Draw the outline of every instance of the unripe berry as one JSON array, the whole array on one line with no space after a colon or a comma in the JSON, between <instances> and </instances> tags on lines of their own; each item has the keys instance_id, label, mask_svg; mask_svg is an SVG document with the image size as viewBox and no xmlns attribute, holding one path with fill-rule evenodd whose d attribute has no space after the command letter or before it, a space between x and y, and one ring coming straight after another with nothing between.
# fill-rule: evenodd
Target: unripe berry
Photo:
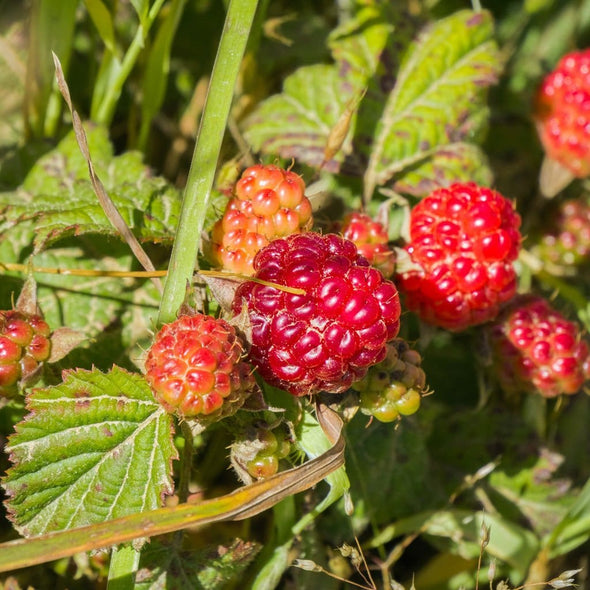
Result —
<instances>
[{"instance_id":1,"label":"unripe berry","mask_svg":"<svg viewBox=\"0 0 590 590\"><path fill-rule=\"evenodd\" d=\"M213 263L225 269L242 274L251 275L253 271L252 263L256 253L274 239L306 231L312 226L312 211L310 202L304 195L305 186L301 178L293 172L284 170L276 166L259 164L246 169L235 187L235 197L229 201L222 217L214 226L211 233L211 242L209 255Z\"/></svg>"},{"instance_id":2,"label":"unripe berry","mask_svg":"<svg viewBox=\"0 0 590 590\"><path fill-rule=\"evenodd\" d=\"M205 417L216 419L232 414L240 408L255 386L251 368L242 360L243 348L234 328L223 320L200 314L180 316L175 322L164 325L155 337L145 362L146 376L156 398L169 413L176 413L185 418Z\"/></svg>"}]
</instances>

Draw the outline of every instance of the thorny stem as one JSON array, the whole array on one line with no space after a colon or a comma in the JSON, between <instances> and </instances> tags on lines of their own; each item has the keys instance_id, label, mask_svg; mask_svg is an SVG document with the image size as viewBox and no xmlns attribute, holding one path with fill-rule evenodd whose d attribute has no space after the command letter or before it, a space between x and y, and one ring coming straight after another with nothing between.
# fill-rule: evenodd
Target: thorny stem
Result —
<instances>
[{"instance_id":1,"label":"thorny stem","mask_svg":"<svg viewBox=\"0 0 590 590\"><path fill-rule=\"evenodd\" d=\"M257 6L257 0L231 0L227 12L225 24L213 70L187 183L184 194L179 223L169 266L169 274L165 284L158 322L165 323L173 320L183 300L187 283L191 281L195 266L202 231L213 184L219 154L233 97L235 84Z\"/></svg>"}]
</instances>

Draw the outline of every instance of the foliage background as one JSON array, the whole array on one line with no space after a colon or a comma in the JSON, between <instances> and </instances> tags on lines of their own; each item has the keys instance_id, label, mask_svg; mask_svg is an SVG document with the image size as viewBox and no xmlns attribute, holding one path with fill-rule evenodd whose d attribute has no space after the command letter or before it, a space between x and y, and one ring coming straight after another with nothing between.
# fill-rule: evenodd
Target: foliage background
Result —
<instances>
[{"instance_id":1,"label":"foliage background","mask_svg":"<svg viewBox=\"0 0 590 590\"><path fill-rule=\"evenodd\" d=\"M537 188L542 155L531 116L531 99L539 81L565 52L590 43L590 2L583 0L484 1L485 16L470 13L471 2L457 0L391 2L261 1L240 73L214 193L204 222L209 227L222 210L224 190L250 160L292 162L313 190L319 226L364 203L373 214L388 207L391 239L401 237L404 209L394 195L401 192L412 203L438 184L470 179L496 188L515 201L530 237L541 226L547 210ZM279 559L276 550L291 541L289 529L326 491L288 499L273 511L242 523L218 524L198 534L188 531L182 546L176 536L142 553L139 588L174 587L230 588L240 571L251 587L337 588L342 585L325 574L287 567L295 555L360 581L354 566L334 549L359 537L367 563L387 571L403 585L423 589L475 587L478 572L484 584L492 562L495 580L508 579L511 585L551 579L565 570L584 568L577 581L587 585L590 528L589 399L584 393L559 404L531 398L507 401L498 394L485 368L485 347L478 331L455 335L428 331L406 314L401 334L419 347L434 395L425 399L419 414L394 428L357 417L347 426L347 468L355 510L351 517L340 500L299 536L292 553ZM55 89L47 48L56 49L65 67L74 105L87 123L93 162L110 195L158 268L166 268L180 212L180 202L228 3L203 0L170 0L161 4L127 77L120 74L138 31L157 2L76 0L21 2L0 2L0 263L26 263L34 253L34 266L136 271L139 266L97 205L85 164L71 133L71 122ZM110 370L113 364L137 373L155 327L160 295L148 279L52 275L38 276L40 303L51 325L82 329L88 340L45 376L44 386L59 385L61 368ZM108 559L101 555L63 560L3 578L5 587L104 587ZM519 264L521 288L549 295L564 313L589 327L588 276L557 277ZM196 439L195 491L218 495L236 486L235 477L226 470L231 433L219 428ZM325 144L342 111L359 103L341 150L322 163ZM6 271L0 286L3 308L7 309L23 282L23 273ZM26 412L21 403L0 409L3 443ZM575 182L558 197L587 198L586 182ZM3 520L2 541L17 536L10 524ZM162 466L175 454L171 446L163 453ZM482 540L482 521L491 533L486 545ZM10 466L3 454L3 472Z\"/></svg>"}]
</instances>

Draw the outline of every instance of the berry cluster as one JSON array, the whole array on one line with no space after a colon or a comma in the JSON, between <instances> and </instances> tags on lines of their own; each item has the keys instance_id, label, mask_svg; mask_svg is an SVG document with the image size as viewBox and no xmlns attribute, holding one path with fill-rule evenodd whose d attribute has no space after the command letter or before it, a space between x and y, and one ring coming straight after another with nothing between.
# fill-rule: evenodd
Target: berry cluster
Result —
<instances>
[{"instance_id":1,"label":"berry cluster","mask_svg":"<svg viewBox=\"0 0 590 590\"><path fill-rule=\"evenodd\" d=\"M411 260L409 268L399 272L399 287L404 293L407 307L429 323L451 330L456 331L491 320L497 315L500 305L510 299L516 291L516 274L512 263L517 257L521 240L519 231L520 219L511 202L496 191L467 182L436 190L417 204L410 213L410 239L405 248Z\"/></svg>"},{"instance_id":2,"label":"berry cluster","mask_svg":"<svg viewBox=\"0 0 590 590\"><path fill-rule=\"evenodd\" d=\"M275 239L308 230L312 223L312 213L310 201L304 196L305 186L303 180L296 174L273 165L256 165L246 169L235 187L235 195L228 203L221 219L216 222L211 233L210 257L215 264L227 270L248 275L253 273L253 260L256 253Z\"/></svg>"},{"instance_id":3,"label":"berry cluster","mask_svg":"<svg viewBox=\"0 0 590 590\"><path fill-rule=\"evenodd\" d=\"M270 477L278 472L280 461L288 456L291 451L292 444L286 428L281 425L272 428L268 423L260 423L257 428L249 428L232 444L230 454L231 463L241 479L248 483L250 479L264 479Z\"/></svg>"},{"instance_id":4,"label":"berry cluster","mask_svg":"<svg viewBox=\"0 0 590 590\"><path fill-rule=\"evenodd\" d=\"M367 258L371 265L380 270L387 279L392 276L395 268L395 255L392 249L388 245L388 236L386 228L380 223L373 220L368 214L357 212L353 212L346 215L342 223L341 232L344 238L348 239L355 243L360 254Z\"/></svg>"},{"instance_id":5,"label":"berry cluster","mask_svg":"<svg viewBox=\"0 0 590 590\"><path fill-rule=\"evenodd\" d=\"M157 400L171 413L175 412L187 418L204 416L214 418L230 415L240 408L255 386L251 367L242 360L243 348L234 328L223 320L200 314L180 316L175 322L164 325L155 337L154 342L148 353L145 365L147 379Z\"/></svg>"},{"instance_id":6,"label":"berry cluster","mask_svg":"<svg viewBox=\"0 0 590 590\"><path fill-rule=\"evenodd\" d=\"M562 57L557 66L543 81L537 93L534 110L539 136L548 156L569 170L575 177L587 177L590 173L590 50L572 52Z\"/></svg>"},{"instance_id":7,"label":"berry cluster","mask_svg":"<svg viewBox=\"0 0 590 590\"><path fill-rule=\"evenodd\" d=\"M509 393L528 392L538 393L545 397L554 397L562 393L569 394L577 393L590 377L590 352L587 342L582 339L578 325L568 321L545 300L533 295L516 296L489 329L489 333L494 371L504 390Z\"/></svg>"},{"instance_id":8,"label":"berry cluster","mask_svg":"<svg viewBox=\"0 0 590 590\"><path fill-rule=\"evenodd\" d=\"M252 281L243 282L236 292L233 307L237 315L246 304L252 328L252 342L250 358L266 381L297 396L313 394L321 390L333 393L343 392L355 381L363 377L370 366L385 359L386 343L397 335L401 310L398 293L393 283L388 281L361 256L353 243L334 234L320 235L306 232L275 240L257 255L254 262L255 278L275 284L270 285Z\"/></svg>"},{"instance_id":9,"label":"berry cluster","mask_svg":"<svg viewBox=\"0 0 590 590\"><path fill-rule=\"evenodd\" d=\"M549 217L550 221L535 248L535 253L543 260L558 266L580 266L590 261L590 205L582 200L571 199L561 203L555 212Z\"/></svg>"},{"instance_id":10,"label":"berry cluster","mask_svg":"<svg viewBox=\"0 0 590 590\"><path fill-rule=\"evenodd\" d=\"M417 351L411 349L405 340L397 338L387 344L387 354L385 360L370 368L366 376L361 380L353 384L353 388L360 393L360 407L363 412L374 417L382 422L391 422L397 419L402 415L411 415L419 409L422 393L425 389L426 381L425 373L421 367L421 357Z\"/></svg>"},{"instance_id":11,"label":"berry cluster","mask_svg":"<svg viewBox=\"0 0 590 590\"><path fill-rule=\"evenodd\" d=\"M9 311L0 311L0 395L9 396L16 392L18 385L29 385L33 383L39 374L42 364L49 359L51 350L50 327L40 315L26 313L16 310Z\"/></svg>"}]
</instances>

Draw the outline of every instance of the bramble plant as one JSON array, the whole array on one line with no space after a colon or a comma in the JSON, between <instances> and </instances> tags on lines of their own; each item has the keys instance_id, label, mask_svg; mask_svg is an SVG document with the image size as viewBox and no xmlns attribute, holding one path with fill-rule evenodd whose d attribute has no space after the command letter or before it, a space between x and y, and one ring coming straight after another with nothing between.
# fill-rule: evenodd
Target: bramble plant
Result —
<instances>
[{"instance_id":1,"label":"bramble plant","mask_svg":"<svg viewBox=\"0 0 590 590\"><path fill-rule=\"evenodd\" d=\"M207 589L340 588L446 590L487 586L504 590L547 586L558 589L586 582L590 541L590 404L589 204L590 137L590 1L358 0L327 2L248 0L29 0L0 3L0 111L0 406L3 512L0 547L0 588Z\"/></svg>"}]
</instances>

